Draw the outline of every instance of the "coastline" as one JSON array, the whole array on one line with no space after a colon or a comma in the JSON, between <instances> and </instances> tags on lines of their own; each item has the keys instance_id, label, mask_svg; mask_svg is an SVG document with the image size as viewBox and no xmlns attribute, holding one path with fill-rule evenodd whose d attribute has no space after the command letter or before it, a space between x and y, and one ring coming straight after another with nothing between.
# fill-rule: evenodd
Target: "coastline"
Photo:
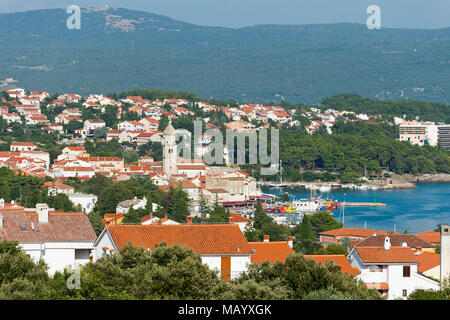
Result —
<instances>
[{"instance_id":1,"label":"coastline","mask_svg":"<svg viewBox=\"0 0 450 320\"><path fill-rule=\"evenodd\" d=\"M450 183L450 174L440 173L438 174L424 174L416 176L411 174L391 174L391 176L384 181L370 181L359 184L357 188L364 188L364 186L370 189L390 190L409 189L417 189L417 183ZM315 181L311 182L283 182L283 184L291 188L296 187L317 188L330 186L334 189L343 188L354 188L355 184L342 184L339 182L326 182ZM260 185L264 185L269 186L271 183L267 182Z\"/></svg>"}]
</instances>

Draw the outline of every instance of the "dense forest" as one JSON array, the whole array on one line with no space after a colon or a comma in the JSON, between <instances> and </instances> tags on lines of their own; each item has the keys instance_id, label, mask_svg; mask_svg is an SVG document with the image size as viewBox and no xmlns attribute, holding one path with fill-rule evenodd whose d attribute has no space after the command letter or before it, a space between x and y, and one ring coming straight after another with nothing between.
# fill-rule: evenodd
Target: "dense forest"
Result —
<instances>
[{"instance_id":1,"label":"dense forest","mask_svg":"<svg viewBox=\"0 0 450 320\"><path fill-rule=\"evenodd\" d=\"M356 94L342 94L322 99L322 104L327 108L331 108L340 111L344 110L373 115L393 116L402 117L405 115L405 119L412 120L419 116L419 120L437 122L450 123L450 104L446 104L437 102L428 102L411 99L401 100L382 100L362 97Z\"/></svg>"}]
</instances>

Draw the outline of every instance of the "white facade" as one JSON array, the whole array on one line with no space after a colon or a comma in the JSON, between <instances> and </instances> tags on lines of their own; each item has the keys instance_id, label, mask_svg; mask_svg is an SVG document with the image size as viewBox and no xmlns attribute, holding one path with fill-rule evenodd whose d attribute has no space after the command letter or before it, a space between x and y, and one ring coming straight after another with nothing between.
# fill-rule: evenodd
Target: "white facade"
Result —
<instances>
[{"instance_id":1,"label":"white facade","mask_svg":"<svg viewBox=\"0 0 450 320\"><path fill-rule=\"evenodd\" d=\"M242 273L247 271L249 266L251 262L250 259L250 255L230 255L231 259L231 271L230 275L231 279L237 278ZM207 265L212 270L216 270L220 275L222 272L221 268L222 262L222 256L217 255L200 255L202 262Z\"/></svg>"},{"instance_id":2,"label":"white facade","mask_svg":"<svg viewBox=\"0 0 450 320\"><path fill-rule=\"evenodd\" d=\"M436 146L438 142L438 127L433 123L406 122L399 124L399 141L407 141L412 144L421 146L426 145Z\"/></svg>"},{"instance_id":3,"label":"white facade","mask_svg":"<svg viewBox=\"0 0 450 320\"><path fill-rule=\"evenodd\" d=\"M89 214L89 213L93 211L94 208L97 201L97 196L90 194L74 193L70 193L72 194L68 194L69 200L74 203L75 206L80 205L81 205L82 211Z\"/></svg>"},{"instance_id":4,"label":"white facade","mask_svg":"<svg viewBox=\"0 0 450 320\"><path fill-rule=\"evenodd\" d=\"M418 265L418 262L386 263L367 263L362 261L355 249L353 249L349 254L348 258L352 267L358 268L361 272L356 277L368 285L373 284L387 284L388 289L387 296L389 300L398 299L406 299L408 295L417 289L428 289L439 290L439 283L420 274L417 269ZM404 267L409 267L409 276L404 276Z\"/></svg>"},{"instance_id":5,"label":"white facade","mask_svg":"<svg viewBox=\"0 0 450 320\"><path fill-rule=\"evenodd\" d=\"M45 242L41 243L21 243L20 246L36 263L42 258L49 268L48 273L52 275L57 271L62 271L66 268L74 269L81 265L88 263L93 249L93 242Z\"/></svg>"}]
</instances>

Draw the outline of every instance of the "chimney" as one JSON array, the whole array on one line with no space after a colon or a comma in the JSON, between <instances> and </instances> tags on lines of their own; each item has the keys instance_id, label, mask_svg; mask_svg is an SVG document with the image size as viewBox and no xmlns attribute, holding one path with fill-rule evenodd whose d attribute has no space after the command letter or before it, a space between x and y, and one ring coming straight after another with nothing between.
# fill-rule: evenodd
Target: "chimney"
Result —
<instances>
[{"instance_id":1,"label":"chimney","mask_svg":"<svg viewBox=\"0 0 450 320\"><path fill-rule=\"evenodd\" d=\"M47 204L45 203L41 204L36 204L36 211L38 215L38 223L42 224L46 224L49 223L49 208Z\"/></svg>"},{"instance_id":2,"label":"chimney","mask_svg":"<svg viewBox=\"0 0 450 320\"><path fill-rule=\"evenodd\" d=\"M292 236L288 236L287 240L288 238L288 246L289 248L293 248L293 238Z\"/></svg>"},{"instance_id":3,"label":"chimney","mask_svg":"<svg viewBox=\"0 0 450 320\"><path fill-rule=\"evenodd\" d=\"M3 228L4 220L4 218L2 214L0 212L0 229Z\"/></svg>"},{"instance_id":4,"label":"chimney","mask_svg":"<svg viewBox=\"0 0 450 320\"><path fill-rule=\"evenodd\" d=\"M402 242L401 245L401 247L407 247L407 245L408 247L407 242Z\"/></svg>"},{"instance_id":5,"label":"chimney","mask_svg":"<svg viewBox=\"0 0 450 320\"><path fill-rule=\"evenodd\" d=\"M264 235L264 239L263 242L269 242L270 237L268 236L270 235Z\"/></svg>"},{"instance_id":6,"label":"chimney","mask_svg":"<svg viewBox=\"0 0 450 320\"><path fill-rule=\"evenodd\" d=\"M450 274L450 226L446 224L441 225L440 234L440 279L441 287L444 280L449 278Z\"/></svg>"},{"instance_id":7,"label":"chimney","mask_svg":"<svg viewBox=\"0 0 450 320\"><path fill-rule=\"evenodd\" d=\"M193 222L193 217L192 216L188 216L186 217L187 221L187 224L192 224Z\"/></svg>"},{"instance_id":8,"label":"chimney","mask_svg":"<svg viewBox=\"0 0 450 320\"><path fill-rule=\"evenodd\" d=\"M390 250L391 244L390 239L389 237L385 237L384 242L384 250Z\"/></svg>"},{"instance_id":9,"label":"chimney","mask_svg":"<svg viewBox=\"0 0 450 320\"><path fill-rule=\"evenodd\" d=\"M5 204L5 201L2 197L0 200L0 208L3 208Z\"/></svg>"},{"instance_id":10,"label":"chimney","mask_svg":"<svg viewBox=\"0 0 450 320\"><path fill-rule=\"evenodd\" d=\"M231 224L233 223L233 217L231 216L229 217L228 218L228 223Z\"/></svg>"}]
</instances>

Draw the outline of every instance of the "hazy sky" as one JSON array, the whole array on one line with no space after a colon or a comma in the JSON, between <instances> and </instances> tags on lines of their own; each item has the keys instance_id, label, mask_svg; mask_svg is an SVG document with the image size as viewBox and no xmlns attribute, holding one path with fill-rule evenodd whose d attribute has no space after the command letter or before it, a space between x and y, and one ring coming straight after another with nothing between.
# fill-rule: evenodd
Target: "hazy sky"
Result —
<instances>
[{"instance_id":1,"label":"hazy sky","mask_svg":"<svg viewBox=\"0 0 450 320\"><path fill-rule=\"evenodd\" d=\"M231 27L239 27L260 24L297 24L349 22L365 23L367 19L366 8L370 5L378 5L381 9L381 27L423 28L441 28L450 26L450 0L126 0L106 0L0 0L0 13L50 8L63 8L73 4L83 7L103 7L107 4L111 7L141 10L164 15L184 21L202 25L211 25Z\"/></svg>"}]
</instances>

